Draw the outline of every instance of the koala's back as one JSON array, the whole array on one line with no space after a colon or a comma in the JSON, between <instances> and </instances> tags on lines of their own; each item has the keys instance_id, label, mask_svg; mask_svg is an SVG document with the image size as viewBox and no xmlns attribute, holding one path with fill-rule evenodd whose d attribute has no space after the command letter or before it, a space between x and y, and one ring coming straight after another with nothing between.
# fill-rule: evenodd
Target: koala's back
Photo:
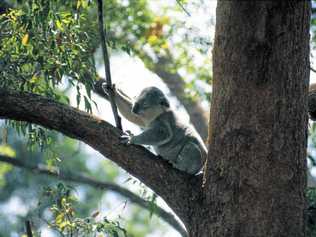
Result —
<instances>
[{"instance_id":1,"label":"koala's back","mask_svg":"<svg viewBox=\"0 0 316 237\"><path fill-rule=\"evenodd\" d=\"M198 160L191 160L192 164L200 163L204 163L207 153L206 149L201 139L197 133L190 127L185 125L181 122L179 120L174 113L170 109L159 116L152 122L155 126L159 125L160 126L167 126L172 133L172 135L165 144L154 146L155 151L165 159L172 163L176 163L179 158L180 153L186 150L193 150L188 148L188 144L191 144L196 147L195 150L199 148L199 155L193 154L188 154L186 155L192 159L200 159Z\"/></svg>"}]
</instances>

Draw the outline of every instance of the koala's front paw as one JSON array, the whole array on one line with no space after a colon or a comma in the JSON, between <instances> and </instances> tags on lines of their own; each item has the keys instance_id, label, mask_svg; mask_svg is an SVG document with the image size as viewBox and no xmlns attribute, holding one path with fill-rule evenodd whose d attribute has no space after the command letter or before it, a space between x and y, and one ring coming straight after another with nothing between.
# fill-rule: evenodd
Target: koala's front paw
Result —
<instances>
[{"instance_id":1,"label":"koala's front paw","mask_svg":"<svg viewBox=\"0 0 316 237\"><path fill-rule=\"evenodd\" d=\"M128 129L120 138L120 142L123 144L129 145L132 144L132 139L134 136Z\"/></svg>"}]
</instances>

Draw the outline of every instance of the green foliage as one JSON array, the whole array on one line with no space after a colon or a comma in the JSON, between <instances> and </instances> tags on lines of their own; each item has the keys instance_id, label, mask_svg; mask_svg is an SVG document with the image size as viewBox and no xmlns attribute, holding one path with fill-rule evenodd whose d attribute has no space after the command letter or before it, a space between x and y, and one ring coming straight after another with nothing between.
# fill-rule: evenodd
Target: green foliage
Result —
<instances>
[{"instance_id":1,"label":"green foliage","mask_svg":"<svg viewBox=\"0 0 316 237\"><path fill-rule=\"evenodd\" d=\"M90 173L86 166L86 158L84 154L78 150L78 142L68 138L54 135L50 131L49 136L53 139L51 145L47 147L42 151L36 146L32 150L24 144L24 141L17 137L13 130L9 128L7 141L10 146L10 152L13 148L16 154L16 159L29 164L36 165L40 165L46 162L48 165L55 166L62 166L64 170L70 169L74 169L78 172ZM53 185L57 180L44 176L39 176L35 173L19 169L3 163L0 163L1 171L3 167L10 167L10 171L1 176L1 183L3 179L4 184L0 188L0 206L10 202L11 198L15 198L18 197L24 200L26 206L18 207L31 211L32 209L32 204L37 200L38 192L43 186ZM1 208L0 236L7 236L20 230L21 226L24 226L24 219L13 213L6 214ZM78 211L82 215L86 215L92 211L90 210L97 206L102 196L103 192L87 187L82 190L89 193L88 201L84 198L81 199L83 202ZM40 215L45 210L38 210ZM17 221L12 223L11 219L16 219ZM106 174L103 169L103 176L107 175ZM9 153L4 154L9 156Z\"/></svg>"},{"instance_id":2,"label":"green foliage","mask_svg":"<svg viewBox=\"0 0 316 237\"><path fill-rule=\"evenodd\" d=\"M73 236L84 237L95 236L99 233L107 234L105 235L111 237L127 236L126 230L120 226L119 222L115 221L111 221L104 217L102 221L97 221L96 218L99 214L98 212L93 214L92 216L82 218L78 216L75 208L76 198L72 194L72 188L61 183L60 183L55 187L47 187L43 192L41 200L39 206L41 205L41 202L50 203L49 208L53 216L52 221L47 221L50 228L57 231L63 236L67 237Z\"/></svg>"},{"instance_id":3,"label":"green foliage","mask_svg":"<svg viewBox=\"0 0 316 237\"><path fill-rule=\"evenodd\" d=\"M0 188L1 188L6 185L5 175L12 170L12 166L7 164L3 164L1 165L0 166ZM16 154L13 148L7 144L3 144L1 145L0 146L0 155L4 155L10 157L15 157Z\"/></svg>"},{"instance_id":4,"label":"green foliage","mask_svg":"<svg viewBox=\"0 0 316 237\"><path fill-rule=\"evenodd\" d=\"M40 126L21 121L12 121L8 120L7 122L6 120L6 125L12 128L14 128L18 135L23 136L27 139L27 143L30 149L34 150L37 146L41 148L42 150L47 147L51 144L52 139L51 135L53 135L52 133L48 133L47 129Z\"/></svg>"},{"instance_id":5,"label":"green foliage","mask_svg":"<svg viewBox=\"0 0 316 237\"><path fill-rule=\"evenodd\" d=\"M66 1L56 0L52 1L34 0L29 0L22 3L18 9L12 9L6 14L0 15L0 27L2 30L0 37L0 87L10 88L16 90L21 90L43 95L50 97L63 103L69 104L69 99L62 89L67 83L71 86L76 86L77 94L77 101L78 107L83 98L86 111L92 113L91 98L91 92L96 75L95 64L93 54L95 49L96 41L95 31L82 31L81 26L87 23L88 6L91 2L86 0L74 1ZM28 135L30 146L39 145L43 148L48 143L50 138L46 136L47 130L38 126L28 124L24 122L8 122L8 125L15 128L18 133L24 135ZM86 94L82 97L79 84L84 84ZM95 22L91 22L90 26L94 27Z\"/></svg>"},{"instance_id":6,"label":"green foliage","mask_svg":"<svg viewBox=\"0 0 316 237\"><path fill-rule=\"evenodd\" d=\"M0 15L0 26L3 32L0 38L0 56L1 60L0 65L1 68L0 73L0 86L32 92L61 100L62 95L57 93L55 89L62 81L63 76L67 76L71 84L80 82L84 84L88 92L90 92L93 84L93 78L95 78L95 69L92 52L93 48L91 43L91 39L94 35L81 30L81 24L86 21L86 10L74 9L74 1L56 1L28 0L18 9L13 9L6 14Z\"/></svg>"}]
</instances>

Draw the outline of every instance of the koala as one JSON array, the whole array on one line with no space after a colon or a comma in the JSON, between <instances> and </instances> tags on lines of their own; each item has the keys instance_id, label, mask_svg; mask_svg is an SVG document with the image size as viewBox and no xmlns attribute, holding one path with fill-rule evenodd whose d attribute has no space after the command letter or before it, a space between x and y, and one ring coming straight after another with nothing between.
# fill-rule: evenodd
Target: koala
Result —
<instances>
[{"instance_id":1,"label":"koala","mask_svg":"<svg viewBox=\"0 0 316 237\"><path fill-rule=\"evenodd\" d=\"M142 90L139 96L133 101L123 92L121 90L115 89L115 99L119 111L125 118L141 127L145 130L138 135L134 135L128 132L121 136L121 142L127 144L150 145L159 156L171 163L174 168L190 174L196 174L201 170L206 160L207 154L207 150L200 136L190 127L181 123L174 112L170 108L169 102L161 90L155 87L149 87ZM107 96L107 90L106 83L103 83L102 86L105 93Z\"/></svg>"}]
</instances>

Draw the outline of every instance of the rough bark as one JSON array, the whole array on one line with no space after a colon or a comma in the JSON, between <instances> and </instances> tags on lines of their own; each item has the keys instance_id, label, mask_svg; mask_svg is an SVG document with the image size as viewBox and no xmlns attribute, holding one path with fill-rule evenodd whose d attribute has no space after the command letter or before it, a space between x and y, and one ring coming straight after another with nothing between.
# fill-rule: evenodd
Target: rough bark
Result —
<instances>
[{"instance_id":1,"label":"rough bark","mask_svg":"<svg viewBox=\"0 0 316 237\"><path fill-rule=\"evenodd\" d=\"M202 211L197 213L195 219L200 218L201 223L193 223L189 228L192 237L207 236L217 237L230 236L255 237L305 236L304 213L305 204L304 191L306 184L307 97L309 78L309 35L310 1L218 1L215 40L213 55L213 92L211 112L209 156L204 193L205 201Z\"/></svg>"},{"instance_id":2,"label":"rough bark","mask_svg":"<svg viewBox=\"0 0 316 237\"><path fill-rule=\"evenodd\" d=\"M0 118L19 120L33 123L41 125L47 128L56 130L68 136L86 143L114 162L141 181L161 196L185 223L187 222L187 214L190 209L189 203L191 197L191 193L196 193L201 182L200 176L193 177L174 169L165 161L151 153L141 146L128 146L121 144L119 138L122 132L101 119L66 105L61 104L50 99L41 96L23 92L16 92L4 89L0 89Z\"/></svg>"},{"instance_id":3,"label":"rough bark","mask_svg":"<svg viewBox=\"0 0 316 237\"><path fill-rule=\"evenodd\" d=\"M135 204L145 209L150 210L154 210L154 214L161 218L181 234L181 236L188 236L186 231L172 213L166 211L157 205L148 201L144 200L144 199L125 188L113 183L99 181L91 177L74 173L69 171L66 172L61 170L57 167L47 167L42 164L33 165L35 164L29 164L18 159L13 158L0 155L0 162L6 163L11 165L17 167L27 170L33 173L33 174L44 175L52 177L69 182L73 182L79 184L88 185L97 189L105 191L111 191L119 195L129 201L130 203Z\"/></svg>"}]
</instances>

